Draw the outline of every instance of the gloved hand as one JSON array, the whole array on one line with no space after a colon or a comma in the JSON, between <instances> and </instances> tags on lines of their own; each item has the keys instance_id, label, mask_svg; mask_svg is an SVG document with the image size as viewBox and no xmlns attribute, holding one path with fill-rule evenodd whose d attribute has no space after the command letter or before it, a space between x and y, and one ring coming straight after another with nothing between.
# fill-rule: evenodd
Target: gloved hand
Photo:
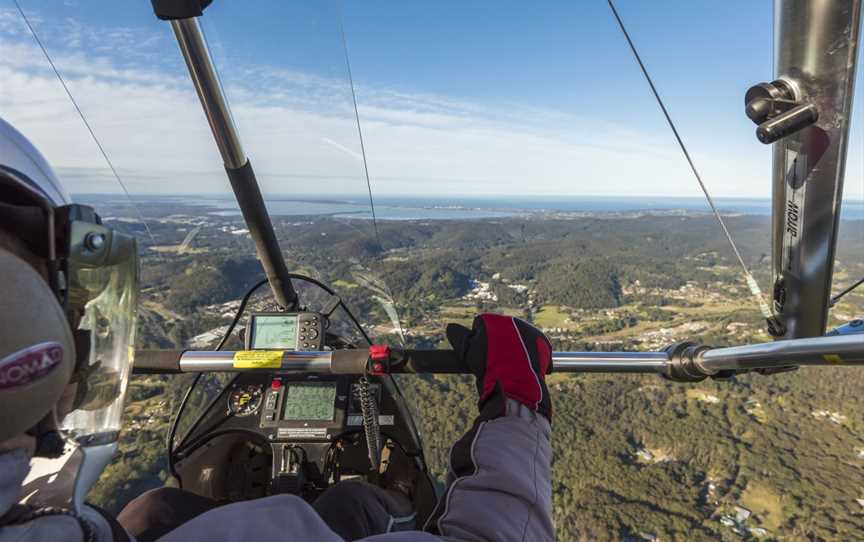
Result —
<instances>
[{"instance_id":1,"label":"gloved hand","mask_svg":"<svg viewBox=\"0 0 864 542\"><path fill-rule=\"evenodd\" d=\"M482 314L475 317L471 331L460 324L448 324L446 331L447 337L460 360L467 365L476 377L481 412L493 398L507 397L543 414L551 421L551 401L544 377L552 370L552 349L548 338L531 324L514 317L492 314ZM502 409L504 401L500 401Z\"/></svg>"}]
</instances>

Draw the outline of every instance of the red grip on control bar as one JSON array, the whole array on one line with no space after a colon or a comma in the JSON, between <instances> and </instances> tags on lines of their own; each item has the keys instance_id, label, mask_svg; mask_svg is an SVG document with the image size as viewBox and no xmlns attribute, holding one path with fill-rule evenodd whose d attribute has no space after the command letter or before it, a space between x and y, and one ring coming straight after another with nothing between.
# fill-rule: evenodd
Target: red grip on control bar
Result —
<instances>
[{"instance_id":1,"label":"red grip on control bar","mask_svg":"<svg viewBox=\"0 0 864 542\"><path fill-rule=\"evenodd\" d=\"M369 348L369 356L372 361L385 361L389 360L391 351L389 345L371 345Z\"/></svg>"},{"instance_id":2,"label":"red grip on control bar","mask_svg":"<svg viewBox=\"0 0 864 542\"><path fill-rule=\"evenodd\" d=\"M387 373L386 367L389 366L391 351L389 346L385 345L371 345L369 348L369 356L371 363L371 374L376 375L382 375Z\"/></svg>"}]
</instances>

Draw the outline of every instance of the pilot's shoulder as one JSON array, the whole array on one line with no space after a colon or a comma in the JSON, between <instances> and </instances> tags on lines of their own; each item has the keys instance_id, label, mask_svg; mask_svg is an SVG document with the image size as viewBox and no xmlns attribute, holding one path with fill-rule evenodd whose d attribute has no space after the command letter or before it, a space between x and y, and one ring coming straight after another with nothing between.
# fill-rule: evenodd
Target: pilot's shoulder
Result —
<instances>
[{"instance_id":1,"label":"pilot's shoulder","mask_svg":"<svg viewBox=\"0 0 864 542\"><path fill-rule=\"evenodd\" d=\"M159 542L215 542L221 540L247 539L252 540L279 540L284 542L305 541L315 540L321 542L344 542L323 521L310 505L300 498L292 495L277 495L263 498L239 502L218 507L198 516L165 535Z\"/></svg>"},{"instance_id":2,"label":"pilot's shoulder","mask_svg":"<svg viewBox=\"0 0 864 542\"><path fill-rule=\"evenodd\" d=\"M40 517L23 523L0 527L0 542L38 542L47 541L84 542L84 536L78 521L73 517L61 515Z\"/></svg>"},{"instance_id":3,"label":"pilot's shoulder","mask_svg":"<svg viewBox=\"0 0 864 542\"><path fill-rule=\"evenodd\" d=\"M386 534L377 535L361 539L359 542L446 542L453 539L443 537L435 536L429 533L417 531L406 531L402 532L397 532Z\"/></svg>"}]
</instances>

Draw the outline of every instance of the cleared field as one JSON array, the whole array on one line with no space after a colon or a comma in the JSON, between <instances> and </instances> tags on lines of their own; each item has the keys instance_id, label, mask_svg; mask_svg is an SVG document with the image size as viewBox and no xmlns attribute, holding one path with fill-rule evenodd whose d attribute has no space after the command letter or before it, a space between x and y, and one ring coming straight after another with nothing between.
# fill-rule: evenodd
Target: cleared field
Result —
<instances>
[{"instance_id":1,"label":"cleared field","mask_svg":"<svg viewBox=\"0 0 864 542\"><path fill-rule=\"evenodd\" d=\"M159 245L155 246L150 246L149 249L155 252L160 253L196 254L204 254L209 252L209 249L205 247L184 247L181 245Z\"/></svg>"},{"instance_id":2,"label":"cleared field","mask_svg":"<svg viewBox=\"0 0 864 542\"><path fill-rule=\"evenodd\" d=\"M473 319L477 312L477 309L473 306L449 305L441 307L439 312L438 319L441 323L457 323L469 327L471 326Z\"/></svg>"},{"instance_id":3,"label":"cleared field","mask_svg":"<svg viewBox=\"0 0 864 542\"><path fill-rule=\"evenodd\" d=\"M346 290L356 288L359 286L357 284L342 280L336 279L332 284L333 288L337 290L337 291L342 290Z\"/></svg>"},{"instance_id":4,"label":"cleared field","mask_svg":"<svg viewBox=\"0 0 864 542\"><path fill-rule=\"evenodd\" d=\"M770 487L754 482L750 482L741 496L740 501L741 505L748 509L759 516L766 528L770 530L777 530L784 522L783 510L780 496L773 491Z\"/></svg>"},{"instance_id":5,"label":"cleared field","mask_svg":"<svg viewBox=\"0 0 864 542\"><path fill-rule=\"evenodd\" d=\"M562 310L562 307L553 305L544 305L534 314L533 319L534 323L541 328L574 327L571 322L566 322L569 318L569 313Z\"/></svg>"}]
</instances>

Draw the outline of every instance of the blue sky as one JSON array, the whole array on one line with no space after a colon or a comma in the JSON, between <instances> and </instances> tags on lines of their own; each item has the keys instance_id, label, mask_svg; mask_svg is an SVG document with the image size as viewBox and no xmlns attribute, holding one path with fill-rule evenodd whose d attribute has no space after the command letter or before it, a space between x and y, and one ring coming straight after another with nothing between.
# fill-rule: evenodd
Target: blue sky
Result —
<instances>
[{"instance_id":1,"label":"blue sky","mask_svg":"<svg viewBox=\"0 0 864 542\"><path fill-rule=\"evenodd\" d=\"M217 0L202 19L247 149L268 193L362 193L365 188L339 30L340 17L344 21L374 190L377 194L699 195L698 189L604 1L556 2L248 2ZM226 190L221 165L167 24L154 20L148 2L21 0L131 192L218 192ZM743 95L750 84L771 78L771 2L752 0L710 2L618 0L617 5L711 190L718 196L765 196L769 195L770 149L756 142L753 125L743 115ZM0 78L0 113L32 137L78 192L116 191L99 156L9 3L0 1ZM849 196L861 198L864 191L862 108L858 99L847 182Z\"/></svg>"}]
</instances>

